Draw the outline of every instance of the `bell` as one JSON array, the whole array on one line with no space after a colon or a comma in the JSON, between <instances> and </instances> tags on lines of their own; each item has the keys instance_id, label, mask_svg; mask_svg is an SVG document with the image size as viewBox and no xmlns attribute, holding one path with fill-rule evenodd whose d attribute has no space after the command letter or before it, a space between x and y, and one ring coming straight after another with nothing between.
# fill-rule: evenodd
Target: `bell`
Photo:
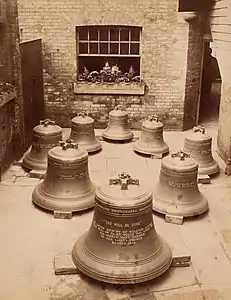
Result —
<instances>
[{"instance_id":1,"label":"bell","mask_svg":"<svg viewBox=\"0 0 231 300\"><path fill-rule=\"evenodd\" d=\"M172 260L172 254L169 245L156 233L153 221L152 212L152 194L139 185L139 180L131 178L128 174L122 173L116 178L109 180L109 184L98 188L96 192L94 215L90 229L79 238L73 248L72 253L72 258L74 263L79 271L92 278L103 282L115 284L131 284L144 282L155 278L161 275L170 267Z\"/></svg>"},{"instance_id":2,"label":"bell","mask_svg":"<svg viewBox=\"0 0 231 300\"><path fill-rule=\"evenodd\" d=\"M196 160L198 164L198 173L202 175L213 175L219 172L220 171L219 166L215 160L213 159L211 150L212 144L212 137L205 134L205 128L202 126L196 126L198 127L194 127L192 132L186 137L185 136L184 145L184 151L188 153L190 153L191 158L192 158Z\"/></svg>"},{"instance_id":3,"label":"bell","mask_svg":"<svg viewBox=\"0 0 231 300\"><path fill-rule=\"evenodd\" d=\"M60 142L60 145L51 149L48 153L48 168L44 180L36 186L32 194L32 199L34 203L43 208L53 211L60 211L71 212L84 210L94 206L95 187L90 178L88 168L88 154L86 150L78 148L78 145L69 139L65 142Z\"/></svg>"},{"instance_id":4,"label":"bell","mask_svg":"<svg viewBox=\"0 0 231 300\"><path fill-rule=\"evenodd\" d=\"M77 117L76 117L71 120L71 132L70 139L77 143L79 147L84 149L88 151L88 153L92 153L100 150L102 147L101 143L95 138L94 127L94 119L88 116L83 112L79 113Z\"/></svg>"},{"instance_id":5,"label":"bell","mask_svg":"<svg viewBox=\"0 0 231 300\"><path fill-rule=\"evenodd\" d=\"M104 138L109 140L122 141L131 140L133 137L133 133L129 127L128 122L128 113L121 107L123 106L116 106L114 110L109 113L109 122L107 128L103 131L102 136Z\"/></svg>"},{"instance_id":6,"label":"bell","mask_svg":"<svg viewBox=\"0 0 231 300\"><path fill-rule=\"evenodd\" d=\"M23 159L22 164L26 169L33 170L47 170L47 159L48 151L52 148L59 144L59 141L62 140L62 128L54 123L56 122L47 119L40 121L40 125L34 127L33 132L33 141L31 151L25 155Z\"/></svg>"},{"instance_id":7,"label":"bell","mask_svg":"<svg viewBox=\"0 0 231 300\"><path fill-rule=\"evenodd\" d=\"M183 152L182 150L163 159L162 161L159 181L154 190L153 210L162 214L183 217L188 217L198 215L204 213L208 208L208 201L201 193L198 188L197 182L198 168L198 164L194 160L190 158L190 155Z\"/></svg>"},{"instance_id":8,"label":"bell","mask_svg":"<svg viewBox=\"0 0 231 300\"><path fill-rule=\"evenodd\" d=\"M153 155L163 155L169 152L169 148L167 144L164 142L163 137L163 124L158 120L157 116L149 116L147 120L142 123L141 130L141 135L139 139L134 143L134 151L144 154Z\"/></svg>"}]
</instances>

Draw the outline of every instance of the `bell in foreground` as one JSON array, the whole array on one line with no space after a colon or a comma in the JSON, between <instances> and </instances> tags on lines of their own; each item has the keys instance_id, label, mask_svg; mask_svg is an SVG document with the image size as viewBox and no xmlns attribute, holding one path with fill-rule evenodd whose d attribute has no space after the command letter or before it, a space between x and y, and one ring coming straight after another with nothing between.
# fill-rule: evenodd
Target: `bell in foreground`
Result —
<instances>
[{"instance_id":1,"label":"bell in foreground","mask_svg":"<svg viewBox=\"0 0 231 300\"><path fill-rule=\"evenodd\" d=\"M190 153L191 158L195 159L197 162L199 166L198 173L201 175L214 175L218 173L220 171L219 166L212 156L212 137L206 134L205 132L205 128L202 126L198 126L193 128L192 132L191 132L185 137L184 144L184 151L188 153Z\"/></svg>"},{"instance_id":2,"label":"bell in foreground","mask_svg":"<svg viewBox=\"0 0 231 300\"><path fill-rule=\"evenodd\" d=\"M47 172L43 181L37 185L32 194L32 201L39 206L48 210L55 211L72 212L84 210L94 206L95 187L90 178L88 168L88 155L87 151L83 149L79 149L77 144L72 142L70 139L65 142L60 142L59 146L55 147L48 152L48 165Z\"/></svg>"},{"instance_id":3,"label":"bell in foreground","mask_svg":"<svg viewBox=\"0 0 231 300\"><path fill-rule=\"evenodd\" d=\"M88 116L83 112L79 113L77 117L73 118L71 121L71 132L70 139L77 143L79 147L84 149L88 151L88 153L93 153L100 150L102 147L101 143L96 139L94 129L94 119Z\"/></svg>"},{"instance_id":4,"label":"bell in foreground","mask_svg":"<svg viewBox=\"0 0 231 300\"><path fill-rule=\"evenodd\" d=\"M128 122L128 113L120 106L116 106L114 110L109 113L109 122L107 128L103 131L102 136L104 138L109 140L120 141L128 141L132 139L133 137L133 133L129 127Z\"/></svg>"},{"instance_id":5,"label":"bell in foreground","mask_svg":"<svg viewBox=\"0 0 231 300\"><path fill-rule=\"evenodd\" d=\"M144 154L153 155L157 155L161 156L168 153L169 149L168 145L164 142L163 135L163 124L159 121L157 116L149 116L147 120L142 123L141 130L141 135L139 139L134 143L134 151Z\"/></svg>"},{"instance_id":6,"label":"bell in foreground","mask_svg":"<svg viewBox=\"0 0 231 300\"><path fill-rule=\"evenodd\" d=\"M38 126L34 127L33 132L33 141L31 151L25 155L23 159L22 164L26 169L33 170L40 170L45 171L47 168L48 151L52 148L58 145L60 140L62 140L62 128L54 123L56 122L47 119L46 120L42 120Z\"/></svg>"},{"instance_id":7,"label":"bell in foreground","mask_svg":"<svg viewBox=\"0 0 231 300\"><path fill-rule=\"evenodd\" d=\"M172 254L169 246L157 233L154 226L152 212L152 193L148 192L145 188L139 185L139 181L131 178L128 174L123 173L114 179L110 179L109 184L98 188L96 192L96 199L93 220L90 229L79 238L73 248L72 253L72 258L74 263L79 271L92 278L103 282L115 284L131 284L144 282L155 278L167 271L171 264L172 260Z\"/></svg>"},{"instance_id":8,"label":"bell in foreground","mask_svg":"<svg viewBox=\"0 0 231 300\"><path fill-rule=\"evenodd\" d=\"M197 183L198 169L198 164L194 160L190 158L190 155L183 152L182 150L163 159L162 161L159 181L154 189L153 210L162 214L183 217L189 217L202 214L208 209L208 201L199 190Z\"/></svg>"}]
</instances>

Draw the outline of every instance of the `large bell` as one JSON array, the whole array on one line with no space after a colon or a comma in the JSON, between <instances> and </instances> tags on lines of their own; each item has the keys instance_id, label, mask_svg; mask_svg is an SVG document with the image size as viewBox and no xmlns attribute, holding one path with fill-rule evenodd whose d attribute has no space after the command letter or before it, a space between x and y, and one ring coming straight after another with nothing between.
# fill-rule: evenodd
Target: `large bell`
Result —
<instances>
[{"instance_id":1,"label":"large bell","mask_svg":"<svg viewBox=\"0 0 231 300\"><path fill-rule=\"evenodd\" d=\"M128 113L124 110L122 106L116 106L114 110L109 113L109 122L107 128L103 131L102 136L104 138L109 140L122 141L131 140L133 137L133 133L129 127L128 122Z\"/></svg>"},{"instance_id":2,"label":"large bell","mask_svg":"<svg viewBox=\"0 0 231 300\"><path fill-rule=\"evenodd\" d=\"M163 124L158 120L157 116L149 116L147 120L142 123L141 130L141 135L139 139L134 143L134 149L135 151L143 154L156 155L161 155L165 154L169 152L169 148L167 144L164 142L163 137Z\"/></svg>"},{"instance_id":3,"label":"large bell","mask_svg":"<svg viewBox=\"0 0 231 300\"><path fill-rule=\"evenodd\" d=\"M198 168L198 164L194 160L190 158L190 155L183 152L183 150L166 157L162 161L159 181L154 190L153 210L166 215L170 215L182 217L188 217L198 215L204 213L208 208L208 201L201 193L198 188L197 182Z\"/></svg>"},{"instance_id":4,"label":"large bell","mask_svg":"<svg viewBox=\"0 0 231 300\"><path fill-rule=\"evenodd\" d=\"M67 142L60 142L60 145L51 149L48 153L48 168L44 180L36 186L32 194L32 199L35 204L51 211L60 211L71 212L84 210L94 206L95 187L90 178L88 168L88 154L86 150L78 148L78 145L70 140L65 141Z\"/></svg>"},{"instance_id":5,"label":"large bell","mask_svg":"<svg viewBox=\"0 0 231 300\"><path fill-rule=\"evenodd\" d=\"M198 173L202 175L211 175L215 174L219 172L219 166L215 160L213 159L211 150L212 144L212 137L206 134L205 133L205 128L202 126L198 126L193 128L192 132L185 137L184 144L184 151L191 154L190 155L191 157L196 160L199 166Z\"/></svg>"},{"instance_id":6,"label":"large bell","mask_svg":"<svg viewBox=\"0 0 231 300\"><path fill-rule=\"evenodd\" d=\"M34 127L33 132L33 141L31 151L25 155L21 164L26 168L30 170L47 170L47 161L48 151L52 148L58 145L60 140L62 140L62 128L54 123L56 122L47 119L46 120L42 120L38 126Z\"/></svg>"},{"instance_id":7,"label":"large bell","mask_svg":"<svg viewBox=\"0 0 231 300\"><path fill-rule=\"evenodd\" d=\"M90 229L79 238L73 248L72 253L72 259L78 269L87 276L100 281L116 284L131 284L143 282L153 279L161 275L170 267L172 260L172 253L167 243L156 233L153 221L152 212L152 194L139 185L139 181L131 178L128 174L123 173L114 179L110 179L109 184L98 188L96 192L94 215Z\"/></svg>"},{"instance_id":8,"label":"large bell","mask_svg":"<svg viewBox=\"0 0 231 300\"><path fill-rule=\"evenodd\" d=\"M96 139L94 129L94 119L88 116L83 112L79 113L77 117L73 118L71 121L71 133L70 137L74 142L78 143L78 146L88 151L88 153L92 153L100 150L102 147L101 143Z\"/></svg>"}]
</instances>

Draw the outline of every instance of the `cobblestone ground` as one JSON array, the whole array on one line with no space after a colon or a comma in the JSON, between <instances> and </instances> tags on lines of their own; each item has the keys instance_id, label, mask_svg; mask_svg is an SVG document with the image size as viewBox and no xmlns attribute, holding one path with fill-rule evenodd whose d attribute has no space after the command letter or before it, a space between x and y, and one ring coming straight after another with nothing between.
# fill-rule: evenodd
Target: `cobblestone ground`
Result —
<instances>
[{"instance_id":1,"label":"cobblestone ground","mask_svg":"<svg viewBox=\"0 0 231 300\"><path fill-rule=\"evenodd\" d=\"M80 215L75 215L69 220L54 219L52 214L46 213L33 206L31 202L31 194L39 179L29 178L27 173L19 166L13 165L3 177L0 186L0 199L1 203L0 218L0 236L1 240L0 255L0 299L9 300L25 300L29 299L38 300L107 300L149 300L153 299L162 300L197 300L201 299L216 300L231 299L231 199L231 178L224 176L224 164L215 152L216 146L217 127L208 128L207 132L213 136L213 154L222 169L220 175L212 179L211 184L200 185L200 189L208 199L210 208L209 213L200 218L185 221L183 225L167 224L161 216L154 215L155 228L170 244L174 256L191 255L192 263L190 267L171 269L164 276L146 284L131 286L114 286L95 282L79 275L68 275L54 276L54 255L69 253L80 234L88 229L91 223L93 211L89 211ZM149 187L153 187L158 178L161 160L141 157L133 152L133 144L113 144L102 141L103 151L95 155L89 156L89 168L92 180L99 184L104 183L113 171L129 171L133 176L138 178ZM165 132L164 137L172 152L182 148L184 136L188 132ZM65 131L66 136L69 131Z\"/></svg>"}]
</instances>

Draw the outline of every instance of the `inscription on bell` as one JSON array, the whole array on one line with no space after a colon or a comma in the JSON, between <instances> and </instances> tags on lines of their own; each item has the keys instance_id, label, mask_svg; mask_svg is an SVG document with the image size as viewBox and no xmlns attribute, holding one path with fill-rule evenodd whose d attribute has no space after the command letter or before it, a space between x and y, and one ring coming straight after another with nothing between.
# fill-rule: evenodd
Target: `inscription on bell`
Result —
<instances>
[{"instance_id":1,"label":"inscription on bell","mask_svg":"<svg viewBox=\"0 0 231 300\"><path fill-rule=\"evenodd\" d=\"M65 180L72 179L82 179L87 177L88 175L88 171L84 171L86 172L83 172L75 174L60 174L59 177L61 179L67 179Z\"/></svg>"},{"instance_id":2,"label":"inscription on bell","mask_svg":"<svg viewBox=\"0 0 231 300\"><path fill-rule=\"evenodd\" d=\"M128 224L124 224L105 220L104 219L106 227L103 226L94 221L94 227L98 230L101 237L102 238L112 243L110 244L121 245L135 245L137 242L142 240L143 238L147 233L153 226L152 222L145 226L140 228L136 228L140 226L141 226L141 222L139 222ZM110 226L113 228L108 228L108 226Z\"/></svg>"},{"instance_id":3,"label":"inscription on bell","mask_svg":"<svg viewBox=\"0 0 231 300\"><path fill-rule=\"evenodd\" d=\"M58 143L54 144L47 144L33 143L32 145L37 148L44 149L50 149L56 146L57 144Z\"/></svg>"},{"instance_id":4,"label":"inscription on bell","mask_svg":"<svg viewBox=\"0 0 231 300\"><path fill-rule=\"evenodd\" d=\"M168 181L169 186L181 188L190 188L194 186L197 182L196 181L192 182L180 182Z\"/></svg>"},{"instance_id":5,"label":"inscription on bell","mask_svg":"<svg viewBox=\"0 0 231 300\"><path fill-rule=\"evenodd\" d=\"M101 205L97 200L95 204L96 205L101 209L101 210L110 212L111 213L120 214L122 216L126 214L132 214L147 211L145 210L149 210L152 204L151 201L148 205L141 207L139 207L131 209L115 209L107 206Z\"/></svg>"}]
</instances>

